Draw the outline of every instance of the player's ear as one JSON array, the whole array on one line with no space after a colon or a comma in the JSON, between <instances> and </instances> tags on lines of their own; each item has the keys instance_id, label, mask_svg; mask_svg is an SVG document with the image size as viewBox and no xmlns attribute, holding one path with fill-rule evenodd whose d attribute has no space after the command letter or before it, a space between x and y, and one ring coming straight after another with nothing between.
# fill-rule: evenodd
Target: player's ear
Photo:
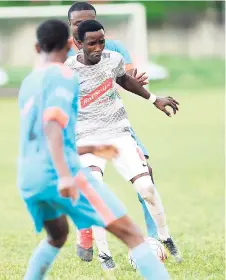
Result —
<instances>
[{"instance_id":1,"label":"player's ear","mask_svg":"<svg viewBox=\"0 0 226 280\"><path fill-rule=\"evenodd\" d=\"M71 26L71 23L69 19L68 21L68 25Z\"/></svg>"},{"instance_id":2,"label":"player's ear","mask_svg":"<svg viewBox=\"0 0 226 280\"><path fill-rule=\"evenodd\" d=\"M65 48L66 46L67 52L71 49L72 45L72 43L69 39L68 42L67 41Z\"/></svg>"},{"instance_id":3,"label":"player's ear","mask_svg":"<svg viewBox=\"0 0 226 280\"><path fill-rule=\"evenodd\" d=\"M36 52L39 53L41 52L41 49L39 44L37 42L35 45Z\"/></svg>"},{"instance_id":4,"label":"player's ear","mask_svg":"<svg viewBox=\"0 0 226 280\"><path fill-rule=\"evenodd\" d=\"M77 42L82 48L82 43L84 43L80 40L77 40Z\"/></svg>"}]
</instances>

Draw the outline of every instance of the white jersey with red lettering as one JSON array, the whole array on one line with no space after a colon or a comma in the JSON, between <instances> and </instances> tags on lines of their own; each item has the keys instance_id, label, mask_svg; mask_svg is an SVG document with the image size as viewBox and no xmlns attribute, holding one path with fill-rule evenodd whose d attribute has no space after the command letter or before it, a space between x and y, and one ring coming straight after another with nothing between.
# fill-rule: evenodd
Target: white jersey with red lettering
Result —
<instances>
[{"instance_id":1,"label":"white jersey with red lettering","mask_svg":"<svg viewBox=\"0 0 226 280\"><path fill-rule=\"evenodd\" d=\"M79 109L76 129L77 141L84 141L101 140L124 136L131 135L130 128L130 124L121 98L117 90L117 86L116 79L124 75L125 73L125 66L123 57L118 53L112 51L104 50L100 62L94 65L85 65L77 61L80 52L76 55L69 58L68 59L65 64L77 73L80 83Z\"/></svg>"}]
</instances>

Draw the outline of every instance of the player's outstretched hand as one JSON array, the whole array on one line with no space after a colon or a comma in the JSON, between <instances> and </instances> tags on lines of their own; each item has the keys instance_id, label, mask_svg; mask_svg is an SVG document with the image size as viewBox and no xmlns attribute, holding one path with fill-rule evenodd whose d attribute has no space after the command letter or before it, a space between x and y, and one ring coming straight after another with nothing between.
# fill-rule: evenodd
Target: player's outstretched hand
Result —
<instances>
[{"instance_id":1,"label":"player's outstretched hand","mask_svg":"<svg viewBox=\"0 0 226 280\"><path fill-rule=\"evenodd\" d=\"M178 107L179 103L173 98L169 96L167 97L157 97L156 101L154 103L155 106L160 110L164 112L167 116L171 117L171 113L166 109L167 106L171 107L173 109L173 113L176 114L176 113L179 109Z\"/></svg>"},{"instance_id":2,"label":"player's outstretched hand","mask_svg":"<svg viewBox=\"0 0 226 280\"><path fill-rule=\"evenodd\" d=\"M138 74L137 72L137 68L135 68L132 74L132 77L135 79L143 86L148 84L148 75L147 77L146 72L143 72Z\"/></svg>"},{"instance_id":3,"label":"player's outstretched hand","mask_svg":"<svg viewBox=\"0 0 226 280\"><path fill-rule=\"evenodd\" d=\"M107 160L111 160L119 155L119 151L118 150L115 146L111 145L100 145L98 146L93 146L93 150L92 153L97 156L101 157Z\"/></svg>"}]
</instances>

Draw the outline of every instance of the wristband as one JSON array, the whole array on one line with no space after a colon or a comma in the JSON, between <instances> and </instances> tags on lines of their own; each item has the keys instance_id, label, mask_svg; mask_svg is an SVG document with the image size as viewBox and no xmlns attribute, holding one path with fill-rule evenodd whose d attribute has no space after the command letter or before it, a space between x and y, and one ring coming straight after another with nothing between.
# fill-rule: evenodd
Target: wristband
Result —
<instances>
[{"instance_id":1,"label":"wristband","mask_svg":"<svg viewBox=\"0 0 226 280\"><path fill-rule=\"evenodd\" d=\"M75 181L73 177L63 177L59 179L58 182L58 189L61 190L71 187L73 187L75 185Z\"/></svg>"},{"instance_id":2,"label":"wristband","mask_svg":"<svg viewBox=\"0 0 226 280\"><path fill-rule=\"evenodd\" d=\"M153 103L156 101L157 97L157 96L151 93L149 99L147 100L149 100Z\"/></svg>"}]
</instances>

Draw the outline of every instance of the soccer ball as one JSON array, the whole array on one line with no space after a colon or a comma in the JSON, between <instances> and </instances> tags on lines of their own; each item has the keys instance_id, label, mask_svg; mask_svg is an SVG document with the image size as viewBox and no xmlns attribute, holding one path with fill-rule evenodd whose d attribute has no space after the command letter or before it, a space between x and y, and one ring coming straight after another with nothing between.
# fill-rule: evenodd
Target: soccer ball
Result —
<instances>
[{"instance_id":1,"label":"soccer ball","mask_svg":"<svg viewBox=\"0 0 226 280\"><path fill-rule=\"evenodd\" d=\"M167 255L163 245L157 240L153 238L149 237L145 239L147 240L146 241L149 245L154 255L162 262L163 262L167 259ZM133 260L129 251L128 256L129 262L132 267L136 270L137 268L137 266L134 259Z\"/></svg>"}]
</instances>

